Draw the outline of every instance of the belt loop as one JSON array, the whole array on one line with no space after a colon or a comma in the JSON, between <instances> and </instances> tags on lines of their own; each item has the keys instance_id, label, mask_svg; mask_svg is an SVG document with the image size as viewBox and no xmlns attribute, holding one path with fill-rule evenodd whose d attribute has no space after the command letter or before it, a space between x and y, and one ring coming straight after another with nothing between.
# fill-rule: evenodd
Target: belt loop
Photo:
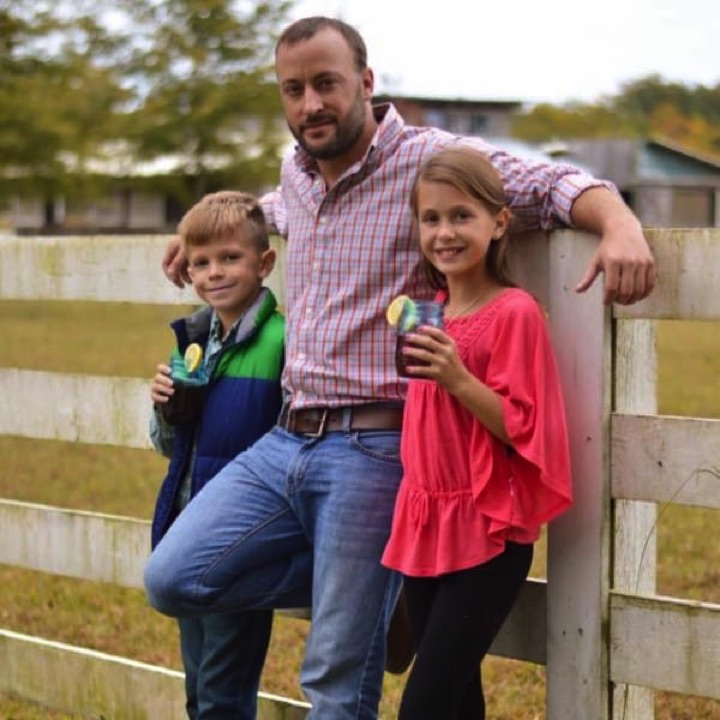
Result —
<instances>
[{"instance_id":1,"label":"belt loop","mask_svg":"<svg viewBox=\"0 0 720 720\"><path fill-rule=\"evenodd\" d=\"M286 429L287 429L289 423L290 413L290 406L289 401L285 400L282 405L280 411L277 424Z\"/></svg>"},{"instance_id":2,"label":"belt loop","mask_svg":"<svg viewBox=\"0 0 720 720\"><path fill-rule=\"evenodd\" d=\"M322 410L321 418L316 431L314 432L307 432L303 433L308 437L315 438L321 438L324 434L330 408L325 406Z\"/></svg>"},{"instance_id":3,"label":"belt loop","mask_svg":"<svg viewBox=\"0 0 720 720\"><path fill-rule=\"evenodd\" d=\"M355 408L352 406L347 406L343 409L342 426L342 430L346 432L351 432L352 428L353 417L353 413Z\"/></svg>"}]
</instances>

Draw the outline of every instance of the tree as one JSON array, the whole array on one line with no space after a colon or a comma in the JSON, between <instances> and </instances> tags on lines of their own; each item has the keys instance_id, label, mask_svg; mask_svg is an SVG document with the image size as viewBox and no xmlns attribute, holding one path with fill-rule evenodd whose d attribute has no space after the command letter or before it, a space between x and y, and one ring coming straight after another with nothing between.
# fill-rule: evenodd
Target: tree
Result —
<instances>
[{"instance_id":1,"label":"tree","mask_svg":"<svg viewBox=\"0 0 720 720\"><path fill-rule=\"evenodd\" d=\"M658 75L651 75L626 84L621 88L621 92L616 96L613 103L618 112L627 117L633 118L640 124L647 126L650 118L657 109L662 106L674 107L681 115L690 116L695 110L694 94L693 90L679 83L666 82Z\"/></svg>"},{"instance_id":2,"label":"tree","mask_svg":"<svg viewBox=\"0 0 720 720\"><path fill-rule=\"evenodd\" d=\"M517 137L533 142L549 141L555 138L619 137L631 137L637 135L638 129L634 124L606 105L575 104L559 107L548 104L540 104L513 119L512 133Z\"/></svg>"},{"instance_id":3,"label":"tree","mask_svg":"<svg viewBox=\"0 0 720 720\"><path fill-rule=\"evenodd\" d=\"M89 15L64 16L46 3L14 0L12 7L0 7L0 175L16 190L24 188L50 195L59 192L71 182L75 188L88 159L95 154L99 146L113 136L117 130L116 113L127 96L110 62L102 63L100 57L111 55L114 44L100 24Z\"/></svg>"},{"instance_id":4,"label":"tree","mask_svg":"<svg viewBox=\"0 0 720 720\"><path fill-rule=\"evenodd\" d=\"M74 197L104 189L102 184L121 168L134 177L140 161L156 162L158 178L149 181L186 205L214 186L235 186L258 190L276 176L282 145L287 139L272 69L275 38L291 4L285 0L172 0L119 0L109 6L90 0L0 0L0 188L12 193L70 194Z\"/></svg>"},{"instance_id":5,"label":"tree","mask_svg":"<svg viewBox=\"0 0 720 720\"><path fill-rule=\"evenodd\" d=\"M661 135L703 152L720 155L720 85L709 87L701 85L691 87L672 82L666 82L656 74L625 85L613 104L618 112L630 118L648 134Z\"/></svg>"},{"instance_id":6,"label":"tree","mask_svg":"<svg viewBox=\"0 0 720 720\"><path fill-rule=\"evenodd\" d=\"M566 138L642 137L659 135L700 151L716 155L720 154L720 84L713 88L700 85L692 87L673 82L667 82L656 74L625 84L617 96L601 99L596 103L555 106L548 104L538 105L517 116L513 122L513 135L534 142Z\"/></svg>"},{"instance_id":7,"label":"tree","mask_svg":"<svg viewBox=\"0 0 720 720\"><path fill-rule=\"evenodd\" d=\"M286 137L273 70L273 55L278 29L284 22L290 3L280 0L252 3L230 0L147 0L127 2L128 20L134 29L134 50L130 65L132 81L139 98L138 108L130 114L131 125L127 133L139 158L174 157L179 174L192 179L188 200L196 200L217 183L253 189L268 183L276 175L281 147Z\"/></svg>"}]
</instances>

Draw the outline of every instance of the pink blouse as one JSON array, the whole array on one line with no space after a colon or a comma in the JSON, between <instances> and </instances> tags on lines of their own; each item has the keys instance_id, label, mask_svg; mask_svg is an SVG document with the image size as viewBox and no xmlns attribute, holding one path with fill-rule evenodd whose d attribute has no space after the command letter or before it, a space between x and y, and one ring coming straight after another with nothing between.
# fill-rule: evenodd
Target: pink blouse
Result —
<instances>
[{"instance_id":1,"label":"pink blouse","mask_svg":"<svg viewBox=\"0 0 720 720\"><path fill-rule=\"evenodd\" d=\"M507 289L471 315L446 320L446 332L455 340L460 358L471 372L501 397L504 422L512 447L503 444L451 395L433 381L410 380L406 404L401 449L404 474L397 498L391 534L382 559L383 564L411 576L432 576L477 566L502 553L506 542L531 543L538 539L541 526L567 509L572 501L570 462L563 399L546 320L536 301L524 289Z\"/></svg>"}]
</instances>

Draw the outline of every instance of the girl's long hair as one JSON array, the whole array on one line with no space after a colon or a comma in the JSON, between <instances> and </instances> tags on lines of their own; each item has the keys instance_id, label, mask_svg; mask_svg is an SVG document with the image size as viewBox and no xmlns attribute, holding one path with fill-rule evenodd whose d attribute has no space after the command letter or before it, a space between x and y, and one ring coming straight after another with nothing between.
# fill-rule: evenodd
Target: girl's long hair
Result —
<instances>
[{"instance_id":1,"label":"girl's long hair","mask_svg":"<svg viewBox=\"0 0 720 720\"><path fill-rule=\"evenodd\" d=\"M413 217L417 223L418 216L418 188L421 181L435 182L450 185L462 193L480 202L489 212L496 214L508 205L506 194L501 176L484 154L470 147L457 144L440 151L425 161L416 175L413 185L410 199ZM508 240L506 231L503 236L491 242L486 258L486 269L489 276L502 286L515 287L516 283L512 280L507 259ZM423 269L432 287L436 289L447 289L446 278L423 256L421 261Z\"/></svg>"}]
</instances>

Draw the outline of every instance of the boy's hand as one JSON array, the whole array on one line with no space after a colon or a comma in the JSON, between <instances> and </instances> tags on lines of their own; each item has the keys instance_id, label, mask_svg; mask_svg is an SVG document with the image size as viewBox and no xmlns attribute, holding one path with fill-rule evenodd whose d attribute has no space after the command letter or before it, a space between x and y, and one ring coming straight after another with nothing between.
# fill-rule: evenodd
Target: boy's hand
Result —
<instances>
[{"instance_id":1,"label":"boy's hand","mask_svg":"<svg viewBox=\"0 0 720 720\"><path fill-rule=\"evenodd\" d=\"M157 372L152 381L150 391L152 401L156 404L162 404L167 403L174 392L172 379L170 376L171 370L169 366L165 364L159 364L157 367Z\"/></svg>"}]
</instances>

